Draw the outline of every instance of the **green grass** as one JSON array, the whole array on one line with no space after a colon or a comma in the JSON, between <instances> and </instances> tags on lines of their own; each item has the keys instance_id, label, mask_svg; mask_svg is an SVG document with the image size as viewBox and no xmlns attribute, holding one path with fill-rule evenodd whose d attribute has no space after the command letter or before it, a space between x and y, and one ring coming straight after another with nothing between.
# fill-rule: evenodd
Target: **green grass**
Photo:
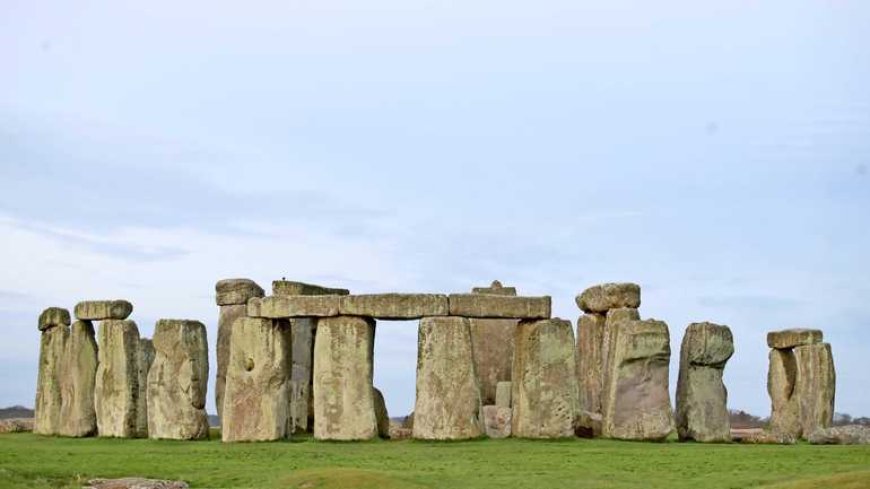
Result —
<instances>
[{"instance_id":1,"label":"green grass","mask_svg":"<svg viewBox=\"0 0 870 489\"><path fill-rule=\"evenodd\" d=\"M513 488L698 488L702 489L764 487L772 489L802 489L820 487L831 489L870 488L870 447L814 446L803 444L792 446L715 445L672 443L653 444L597 440L531 441L510 439L441 443L406 441L390 442L330 443L307 440L275 443L223 444L216 440L198 442L104 439L70 439L41 437L30 434L0 434L0 488L48 488L79 487L87 478L137 476L186 480L195 488L249 487L254 488Z\"/></svg>"}]
</instances>

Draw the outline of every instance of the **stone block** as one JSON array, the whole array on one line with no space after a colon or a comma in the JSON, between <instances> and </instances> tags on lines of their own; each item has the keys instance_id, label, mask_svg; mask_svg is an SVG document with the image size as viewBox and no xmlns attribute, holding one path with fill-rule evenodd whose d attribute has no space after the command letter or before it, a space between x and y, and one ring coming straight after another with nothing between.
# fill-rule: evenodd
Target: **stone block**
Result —
<instances>
[{"instance_id":1,"label":"stone block","mask_svg":"<svg viewBox=\"0 0 870 489\"><path fill-rule=\"evenodd\" d=\"M341 297L340 310L342 315L362 316L385 320L399 320L418 319L428 316L444 316L448 314L448 296L436 294L408 294L386 293L384 294L350 295Z\"/></svg>"},{"instance_id":2,"label":"stone block","mask_svg":"<svg viewBox=\"0 0 870 489\"><path fill-rule=\"evenodd\" d=\"M731 440L730 421L727 405L727 390L723 381L723 374L726 363L734 351L732 332L728 327L705 322L689 324L682 340L676 402L676 426L680 440L692 440L700 442L727 442Z\"/></svg>"},{"instance_id":3,"label":"stone block","mask_svg":"<svg viewBox=\"0 0 870 489\"><path fill-rule=\"evenodd\" d=\"M62 396L60 435L72 437L83 437L92 436L97 433L96 415L94 405L94 398L96 374L98 363L98 351L93 324L89 321L76 321L72 326L67 343L63 370L60 377Z\"/></svg>"},{"instance_id":4,"label":"stone block","mask_svg":"<svg viewBox=\"0 0 870 489\"><path fill-rule=\"evenodd\" d=\"M487 405L483 407L484 430L487 437L497 439L511 437L512 411L510 407L502 407L494 405Z\"/></svg>"},{"instance_id":5,"label":"stone block","mask_svg":"<svg viewBox=\"0 0 870 489\"><path fill-rule=\"evenodd\" d=\"M512 382L508 381L502 381L497 383L496 389L495 404L497 407L510 408L511 404Z\"/></svg>"},{"instance_id":6,"label":"stone block","mask_svg":"<svg viewBox=\"0 0 870 489\"><path fill-rule=\"evenodd\" d=\"M77 319L82 320L100 321L105 320L120 320L127 319L133 311L133 305L129 301L123 300L99 300L95 301L82 301L75 305L75 315Z\"/></svg>"},{"instance_id":7,"label":"stone block","mask_svg":"<svg viewBox=\"0 0 870 489\"><path fill-rule=\"evenodd\" d=\"M578 319L577 328L577 357L578 393L580 410L596 413L601 413L601 393L603 386L605 362L602 353L605 331L605 316L598 314L585 314Z\"/></svg>"},{"instance_id":8,"label":"stone block","mask_svg":"<svg viewBox=\"0 0 870 489\"><path fill-rule=\"evenodd\" d=\"M813 329L787 329L787 330L768 332L767 337L767 343L770 348L783 349L789 349L798 346L821 343L823 339L823 334L821 330Z\"/></svg>"},{"instance_id":9,"label":"stone block","mask_svg":"<svg viewBox=\"0 0 870 489\"><path fill-rule=\"evenodd\" d=\"M350 290L339 288L331 288L295 281L277 280L272 282L272 292L274 296L320 295L348 295Z\"/></svg>"},{"instance_id":10,"label":"stone block","mask_svg":"<svg viewBox=\"0 0 870 489\"><path fill-rule=\"evenodd\" d=\"M146 438L149 436L148 429L148 376L155 357L155 351L152 340L147 338L140 338L139 342L138 357L138 381L139 395L137 401L137 436L141 438Z\"/></svg>"},{"instance_id":11,"label":"stone block","mask_svg":"<svg viewBox=\"0 0 870 489\"><path fill-rule=\"evenodd\" d=\"M40 314L38 322L38 330L43 331L55 326L69 326L71 322L69 310L58 307L49 307Z\"/></svg>"},{"instance_id":12,"label":"stone block","mask_svg":"<svg viewBox=\"0 0 870 489\"><path fill-rule=\"evenodd\" d=\"M606 313L609 309L624 308L631 308L636 309L640 307L641 301L641 293L639 285L632 283L606 283L588 288L576 297L576 302L579 308L587 313Z\"/></svg>"},{"instance_id":13,"label":"stone block","mask_svg":"<svg viewBox=\"0 0 870 489\"><path fill-rule=\"evenodd\" d=\"M798 346L793 349L797 370L797 376L796 389L799 395L799 399L801 423L801 437L806 438L817 430L830 427L833 421L836 377L830 343L817 343L815 344Z\"/></svg>"},{"instance_id":14,"label":"stone block","mask_svg":"<svg viewBox=\"0 0 870 489\"><path fill-rule=\"evenodd\" d=\"M246 304L250 298L264 296L264 290L252 280L243 278L237 278L235 279L226 279L218 281L215 286L216 294L216 302L218 306Z\"/></svg>"},{"instance_id":15,"label":"stone block","mask_svg":"<svg viewBox=\"0 0 870 489\"><path fill-rule=\"evenodd\" d=\"M499 295L471 294L450 294L449 299L449 315L473 318L502 318L525 319L545 319L550 317L551 309L551 300L550 296L538 297L526 297Z\"/></svg>"},{"instance_id":16,"label":"stone block","mask_svg":"<svg viewBox=\"0 0 870 489\"><path fill-rule=\"evenodd\" d=\"M62 377L66 368L65 361L67 344L70 333L69 326L62 324L62 315L57 311L50 314L59 314L61 320L49 319L45 324L50 325L41 332L37 385L34 412L34 433L44 435L55 435L60 434L62 420L61 413L63 396L62 391ZM43 324L42 316L39 325Z\"/></svg>"},{"instance_id":17,"label":"stone block","mask_svg":"<svg viewBox=\"0 0 870 489\"><path fill-rule=\"evenodd\" d=\"M253 298L248 301L247 308L247 316L275 319L280 319L302 317L330 317L339 315L339 304L340 296L327 296L273 296L261 298Z\"/></svg>"},{"instance_id":18,"label":"stone block","mask_svg":"<svg viewBox=\"0 0 870 489\"><path fill-rule=\"evenodd\" d=\"M233 326L238 319L246 316L247 308L247 304L233 304L229 305L220 306L218 325L216 353L217 369L215 387L215 399L218 416L223 420L223 409L227 371L229 363L231 339L232 339Z\"/></svg>"},{"instance_id":19,"label":"stone block","mask_svg":"<svg viewBox=\"0 0 870 489\"><path fill-rule=\"evenodd\" d=\"M132 438L138 436L137 423L137 408L139 393L138 366L139 332L136 323L130 320L108 320L100 322L98 343L99 359L95 385L95 410L99 436L108 437Z\"/></svg>"}]
</instances>

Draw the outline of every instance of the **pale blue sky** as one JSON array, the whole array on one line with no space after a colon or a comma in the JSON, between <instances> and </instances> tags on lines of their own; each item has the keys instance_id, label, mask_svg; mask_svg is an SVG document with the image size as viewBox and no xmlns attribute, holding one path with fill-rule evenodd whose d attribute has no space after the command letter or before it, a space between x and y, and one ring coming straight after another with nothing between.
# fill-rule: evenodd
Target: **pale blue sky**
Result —
<instances>
[{"instance_id":1,"label":"pale blue sky","mask_svg":"<svg viewBox=\"0 0 870 489\"><path fill-rule=\"evenodd\" d=\"M0 344L0 405L33 403L38 347L37 316L44 307L95 298L129 297L144 336L160 317L190 317L206 322L213 346L217 313L212 287L219 278L243 276L267 285L280 276L362 291L466 291L497 278L527 294L552 294L555 314L576 321L574 295L595 282L631 280L644 286L642 316L667 320L673 337L672 375L677 367L679 341L688 322L708 320L732 326L737 351L726 370L731 406L767 415L765 331L798 326L822 328L832 345L838 373L837 411L870 415L866 378L870 331L870 3L862 0L661 2L624 1L458 2L369 1L179 2L0 1L0 318L7 340ZM376 381L394 414L407 413L413 403L416 330L413 322L381 325L376 343Z\"/></svg>"}]
</instances>

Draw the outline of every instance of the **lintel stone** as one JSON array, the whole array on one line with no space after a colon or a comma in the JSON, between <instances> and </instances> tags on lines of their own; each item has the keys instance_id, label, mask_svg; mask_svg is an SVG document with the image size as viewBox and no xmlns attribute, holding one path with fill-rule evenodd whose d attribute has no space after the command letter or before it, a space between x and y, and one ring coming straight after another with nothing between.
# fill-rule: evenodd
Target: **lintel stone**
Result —
<instances>
[{"instance_id":1,"label":"lintel stone","mask_svg":"<svg viewBox=\"0 0 870 489\"><path fill-rule=\"evenodd\" d=\"M813 329L787 329L787 330L768 332L767 337L767 343L770 348L781 349L788 349L799 346L821 343L823 339L823 334L821 330Z\"/></svg>"},{"instance_id":2,"label":"lintel stone","mask_svg":"<svg viewBox=\"0 0 870 489\"><path fill-rule=\"evenodd\" d=\"M217 305L227 305L246 304L249 299L253 297L263 297L265 293L263 289L256 283L252 280L244 278L236 278L234 279L226 279L218 281L215 286L216 294L216 301Z\"/></svg>"},{"instance_id":3,"label":"lintel stone","mask_svg":"<svg viewBox=\"0 0 870 489\"><path fill-rule=\"evenodd\" d=\"M448 299L446 295L436 294L412 294L387 293L381 294L351 295L340 297L340 311L342 315L363 316L386 320L394 319L398 320L413 319L419 319L424 317L443 316L448 315Z\"/></svg>"},{"instance_id":4,"label":"lintel stone","mask_svg":"<svg viewBox=\"0 0 870 489\"><path fill-rule=\"evenodd\" d=\"M75 317L80 320L95 320L99 321L106 320L120 320L127 319L133 311L133 304L126 300L97 300L93 301L83 301L78 303L75 307Z\"/></svg>"},{"instance_id":5,"label":"lintel stone","mask_svg":"<svg viewBox=\"0 0 870 489\"><path fill-rule=\"evenodd\" d=\"M536 297L508 296L504 295L469 294L450 294L449 299L449 315L476 318L505 318L528 319L546 319L551 317L551 300L550 296Z\"/></svg>"},{"instance_id":6,"label":"lintel stone","mask_svg":"<svg viewBox=\"0 0 870 489\"><path fill-rule=\"evenodd\" d=\"M575 302L581 310L587 313L606 313L608 310L618 308L632 308L637 309L641 303L641 291L639 285L632 283L605 283L588 288L576 297Z\"/></svg>"},{"instance_id":7,"label":"lintel stone","mask_svg":"<svg viewBox=\"0 0 870 489\"><path fill-rule=\"evenodd\" d=\"M340 296L332 295L310 296L272 296L260 298L256 297L249 299L247 306L247 316L276 319L299 317L330 317L339 315L339 302Z\"/></svg>"},{"instance_id":8,"label":"lintel stone","mask_svg":"<svg viewBox=\"0 0 870 489\"><path fill-rule=\"evenodd\" d=\"M274 296L321 295L349 295L349 290L340 288L330 288L302 282L282 280L276 280L272 282L272 291Z\"/></svg>"}]
</instances>

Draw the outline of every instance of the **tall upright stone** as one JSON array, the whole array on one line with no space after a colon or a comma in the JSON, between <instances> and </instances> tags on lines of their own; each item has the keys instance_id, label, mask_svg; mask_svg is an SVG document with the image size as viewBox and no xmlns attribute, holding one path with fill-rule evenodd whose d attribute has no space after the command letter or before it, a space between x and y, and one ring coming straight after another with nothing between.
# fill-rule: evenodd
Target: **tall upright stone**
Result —
<instances>
[{"instance_id":1,"label":"tall upright stone","mask_svg":"<svg viewBox=\"0 0 870 489\"><path fill-rule=\"evenodd\" d=\"M131 320L105 320L100 323L99 332L99 362L97 370L95 386L95 409L99 435L103 437L114 437L131 438L137 436L137 407L139 394L138 377L138 366L139 332L136 323Z\"/></svg>"},{"instance_id":2,"label":"tall upright stone","mask_svg":"<svg viewBox=\"0 0 870 489\"><path fill-rule=\"evenodd\" d=\"M208 351L205 325L197 321L161 319L157 322L153 338L155 356L147 377L148 425L149 437L155 439L193 440L207 438L209 428L205 407L208 373Z\"/></svg>"},{"instance_id":3,"label":"tall upright stone","mask_svg":"<svg viewBox=\"0 0 870 489\"><path fill-rule=\"evenodd\" d=\"M287 437L289 424L289 394L291 359L291 331L288 321L262 318L241 317L234 323L227 371L222 424L222 438L224 442L277 440Z\"/></svg>"},{"instance_id":4,"label":"tall upright stone","mask_svg":"<svg viewBox=\"0 0 870 489\"><path fill-rule=\"evenodd\" d=\"M321 440L362 440L375 438L378 433L373 392L373 355L375 324L371 318L348 316L337 316L318 320L314 351L313 376L314 438Z\"/></svg>"},{"instance_id":5,"label":"tall upright stone","mask_svg":"<svg viewBox=\"0 0 870 489\"><path fill-rule=\"evenodd\" d=\"M95 385L98 362L98 349L95 337L95 331L91 321L79 320L72 325L70 334L66 347L64 366L61 376L61 384L62 398L60 435L74 437L85 437L97 434L96 414L94 404Z\"/></svg>"},{"instance_id":6,"label":"tall upright stone","mask_svg":"<svg viewBox=\"0 0 870 489\"><path fill-rule=\"evenodd\" d=\"M413 438L428 440L452 440L476 438L483 435L480 390L475 369L475 360L469 320L463 317L442 316L424 318L419 322L417 373L413 433Z\"/></svg>"},{"instance_id":7,"label":"tall upright stone","mask_svg":"<svg viewBox=\"0 0 870 489\"><path fill-rule=\"evenodd\" d=\"M140 338L139 342L138 357L137 362L139 395L137 401L137 437L146 438L149 436L148 429L148 376L155 357L155 351L152 340L147 338Z\"/></svg>"},{"instance_id":8,"label":"tall upright stone","mask_svg":"<svg viewBox=\"0 0 870 489\"><path fill-rule=\"evenodd\" d=\"M68 310L57 307L52 307L43 311L39 317L38 328L41 332L38 376L34 418L34 433L45 435L55 435L60 434L61 428L62 391L61 378L64 368L64 359L66 355L66 347L69 334L70 316Z\"/></svg>"},{"instance_id":9,"label":"tall upright stone","mask_svg":"<svg viewBox=\"0 0 870 489\"><path fill-rule=\"evenodd\" d=\"M471 337L474 348L474 361L480 387L482 405L495 404L496 388L498 382L511 380L511 373L514 348L514 331L519 321L512 319L494 319L470 318L470 325ZM503 287L501 283L496 280L488 287L474 287L472 294L488 295L517 296L515 287Z\"/></svg>"},{"instance_id":10,"label":"tall upright stone","mask_svg":"<svg viewBox=\"0 0 870 489\"><path fill-rule=\"evenodd\" d=\"M733 335L728 327L705 322L689 324L682 340L676 404L676 426L680 440L693 440L701 442L727 442L731 440L729 415L727 405L727 390L723 381L723 374L726 363L734 353Z\"/></svg>"},{"instance_id":11,"label":"tall upright stone","mask_svg":"<svg viewBox=\"0 0 870 489\"><path fill-rule=\"evenodd\" d=\"M571 323L562 319L554 318L545 320L520 322L516 330L512 380L512 436L524 438L559 438L574 436L574 421L577 403L576 363L574 349L574 338Z\"/></svg>"},{"instance_id":12,"label":"tall upright stone","mask_svg":"<svg viewBox=\"0 0 870 489\"><path fill-rule=\"evenodd\" d=\"M577 327L577 368L579 405L581 410L590 413L601 413L601 395L605 364L602 352L605 330L605 316L597 313L583 314L578 320Z\"/></svg>"},{"instance_id":13,"label":"tall upright stone","mask_svg":"<svg viewBox=\"0 0 870 489\"><path fill-rule=\"evenodd\" d=\"M216 303L220 306L216 352L217 362L217 367L215 387L215 398L218 415L222 419L223 402L233 325L237 319L246 315L246 306L248 299L255 297L264 297L264 290L253 281L249 279L240 278L219 280L216 284Z\"/></svg>"}]
</instances>

